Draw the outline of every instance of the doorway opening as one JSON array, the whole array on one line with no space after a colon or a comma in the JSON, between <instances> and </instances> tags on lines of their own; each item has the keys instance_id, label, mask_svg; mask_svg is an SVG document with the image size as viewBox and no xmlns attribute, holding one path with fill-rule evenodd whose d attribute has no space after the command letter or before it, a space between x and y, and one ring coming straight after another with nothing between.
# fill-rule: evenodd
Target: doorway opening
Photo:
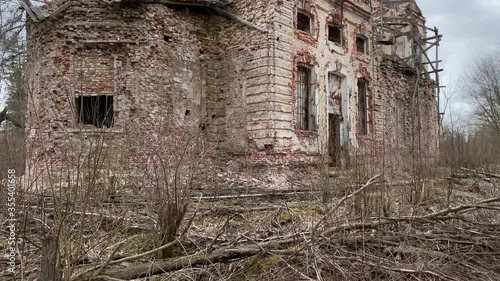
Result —
<instances>
[{"instance_id":1,"label":"doorway opening","mask_svg":"<svg viewBox=\"0 0 500 281\"><path fill-rule=\"evenodd\" d=\"M330 166L337 167L341 167L341 154L340 131L340 117L338 114L334 114L330 113L329 115L329 127L328 140L329 138L328 145L328 151L331 161Z\"/></svg>"}]
</instances>

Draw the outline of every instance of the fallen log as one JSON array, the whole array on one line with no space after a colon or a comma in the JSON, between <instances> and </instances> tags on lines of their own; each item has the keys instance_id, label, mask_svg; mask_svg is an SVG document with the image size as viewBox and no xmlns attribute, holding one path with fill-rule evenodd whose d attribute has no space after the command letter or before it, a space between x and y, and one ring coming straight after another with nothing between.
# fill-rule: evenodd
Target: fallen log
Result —
<instances>
[{"instance_id":1,"label":"fallen log","mask_svg":"<svg viewBox=\"0 0 500 281\"><path fill-rule=\"evenodd\" d=\"M153 263L149 262L128 266L125 268L117 268L102 270L98 276L92 277L94 272L88 272L82 275L79 275L76 281L91 280L101 281L110 280L109 278L130 280L177 270L187 267L201 266L216 263L227 263L232 262L263 253L271 252L275 249L279 250L291 244L295 244L304 240L299 237L291 237L280 240L276 240L243 246L237 247L227 247L215 250L209 253L205 251L191 255L174 258L159 260ZM293 251L288 253L293 255Z\"/></svg>"},{"instance_id":2,"label":"fallen log","mask_svg":"<svg viewBox=\"0 0 500 281\"><path fill-rule=\"evenodd\" d=\"M101 271L103 272L93 280L104 281L106 275L118 279L124 279L126 280L140 278L148 276L181 269L188 266L192 267L205 265L213 263L223 263L230 262L252 256L263 251L257 247L250 247L248 248L215 250L213 253L205 254L206 253L181 257L176 259L159 261L152 264L151 263L141 264L124 268Z\"/></svg>"}]
</instances>

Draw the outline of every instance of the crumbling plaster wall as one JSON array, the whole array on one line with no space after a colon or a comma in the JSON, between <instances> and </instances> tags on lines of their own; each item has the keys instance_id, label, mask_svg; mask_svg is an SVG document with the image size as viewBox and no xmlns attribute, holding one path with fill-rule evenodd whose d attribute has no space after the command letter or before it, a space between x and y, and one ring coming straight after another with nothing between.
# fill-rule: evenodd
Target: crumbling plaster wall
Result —
<instances>
[{"instance_id":1,"label":"crumbling plaster wall","mask_svg":"<svg viewBox=\"0 0 500 281\"><path fill-rule=\"evenodd\" d=\"M275 38L273 49L275 60L275 110L272 117L275 122L275 140L273 146L275 153L282 153L289 157L294 156L306 158L308 154L317 156L326 152L328 137L328 73L333 72L342 77L342 88L343 94L341 103L342 121L342 137L347 147L349 131L355 130L356 125L357 79L362 78L370 82L373 70L372 55L375 51L370 49L367 54L358 53L355 47L356 35L361 34L369 39L373 38L369 7L365 4L359 5L346 1L343 21L340 16L340 7L328 1L308 1L282 1L276 6L275 21L273 27ZM317 131L299 131L295 129L295 100L296 66L299 62L312 66L315 98L317 105ZM310 35L296 29L295 16L297 8L303 10L313 16L313 31ZM336 24L344 27L343 32L344 42L341 47L327 40L327 30L328 24ZM373 40L369 40L369 47L374 48ZM352 145L357 145L356 140L352 140ZM369 92L373 91L370 86Z\"/></svg>"},{"instance_id":2,"label":"crumbling plaster wall","mask_svg":"<svg viewBox=\"0 0 500 281\"><path fill-rule=\"evenodd\" d=\"M407 101L415 84L415 75L405 75L403 70L381 71L387 53L392 51L377 44L376 22L378 15L374 12L379 5L379 1L348 1L344 3L343 20L341 16L340 4L327 1L295 0L279 2L276 7L275 22L273 26L275 37L274 49L275 57L275 110L272 117L275 121L275 140L272 145L274 154L283 155L282 159L289 161L308 162L314 156L327 155L329 131L328 113L339 113L341 118L341 143L344 155L351 166L367 171L379 170L386 153L397 155L400 161L411 162L407 155L407 150L416 149L415 143L405 141L415 133L417 111L414 104ZM316 117L317 131L300 131L295 129L296 115L295 94L296 65L300 62L312 66L314 84L313 91L317 105L317 113ZM419 131L421 143L419 146L428 158L437 153L437 122L434 92L435 86L430 80L420 81L421 86L416 94L420 96L419 113L422 118ZM365 136L358 131L358 102L359 96L357 84L358 78L368 82L368 132ZM295 20L295 15L298 8L312 16L313 30L311 34L297 30ZM341 97L334 97L337 109L332 109L329 93L329 72L341 77ZM327 34L328 24L342 26L344 40L341 46L328 41ZM356 50L356 35L363 35L367 40L368 53L361 53ZM397 42L402 46L395 46L397 53L403 56L407 54L410 42ZM396 144L406 147L406 151L394 149L390 141L386 143L389 134ZM423 23L424 19L418 11L414 11L417 17ZM396 111L404 116L387 114ZM407 102L393 102L401 99Z\"/></svg>"},{"instance_id":3,"label":"crumbling plaster wall","mask_svg":"<svg viewBox=\"0 0 500 281\"><path fill-rule=\"evenodd\" d=\"M234 21L217 15L208 8L200 7L107 3L95 0L80 0L55 19L39 23L28 23L28 34L30 58L30 98L28 126L30 133L30 160L37 169L51 162L61 166L66 161L75 161L70 157L79 157L78 149L88 148L93 139L105 139L106 148L114 147L113 156L122 158L112 163L142 165L153 152L153 144L166 135L176 137L184 131L202 131L224 151L239 154L248 153L248 144L271 135L262 132L261 127L269 128L268 118L269 106L266 102L270 94L268 78L270 59L268 34L252 29ZM79 95L101 95L114 95L114 126L110 128L96 128L91 125L78 124L75 112L75 97ZM232 13L241 14L258 25L269 22L264 12L268 9L255 1L238 1L232 7ZM63 2L55 1L43 8L50 11Z\"/></svg>"},{"instance_id":4,"label":"crumbling plaster wall","mask_svg":"<svg viewBox=\"0 0 500 281\"><path fill-rule=\"evenodd\" d=\"M423 167L433 167L437 160L438 150L438 112L435 93L435 81L428 79L419 79L419 91L415 92L416 75L399 69L397 65L388 60L383 62L381 69L383 76L391 79L381 80L380 90L384 98L384 129L383 134L384 150L383 158L386 170L396 173L403 171L410 172L420 160Z\"/></svg>"},{"instance_id":5,"label":"crumbling plaster wall","mask_svg":"<svg viewBox=\"0 0 500 281\"><path fill-rule=\"evenodd\" d=\"M386 30L382 39L381 34L377 34L379 40L386 41L393 41L394 44L390 45L381 45L379 46L382 50L384 54L390 55L395 54L400 58L404 58L409 57L426 48L423 44L420 48L412 38L412 32L417 32L419 33L418 37L425 38L427 34L427 30L425 26L425 19L418 5L412 5L409 3L395 3L393 4L385 4L384 9L384 17L393 19L391 21L395 21L394 19L398 19L402 22L405 17L407 21L414 21L418 23L418 26L404 25L398 26L397 31L403 33L394 40L393 37L397 32L392 33ZM374 5L375 12L373 16L377 19L381 18L380 2L378 1L372 5ZM428 60L423 54L421 58L424 62ZM409 33L408 35L404 35L404 33ZM414 63L415 61L409 62Z\"/></svg>"},{"instance_id":6,"label":"crumbling plaster wall","mask_svg":"<svg viewBox=\"0 0 500 281\"><path fill-rule=\"evenodd\" d=\"M381 71L384 54L377 44L370 1L346 1L342 19L339 5L323 0L274 0L270 1L244 0L235 1L227 10L268 31L263 32L218 15L207 8L150 4L110 4L95 0L80 0L57 18L45 22L28 24L30 63L30 97L28 125L32 160L43 166L47 163L65 163L93 140L105 140L106 146L115 150L109 162L140 166L153 153L151 144L166 136L179 137L179 143L187 139L183 131L200 131L217 146L221 154L266 165L271 164L311 163L327 153L329 133L328 113L340 114L341 142L346 158L355 158L354 164L375 164L388 150L395 155L402 151L400 139L408 139L408 131L402 121L411 119L410 109L402 96L407 95L412 78L394 71ZM77 124L74 111L74 96L80 94L111 94L115 95L114 128L98 128ZM312 66L315 99L317 103L316 131L299 131L295 129L296 106L295 102L296 65L300 62ZM357 131L358 78L368 81L368 134L362 137ZM312 35L296 30L295 16L297 7L315 16ZM421 131L429 145L429 156L437 145L437 123L430 117L421 122L430 129ZM328 23L343 26L343 44L339 46L327 40ZM341 78L340 93L330 97L329 75L333 73ZM359 33L369 41L367 55L356 51L356 37ZM435 113L432 99L426 98L421 110L431 116ZM53 9L62 1L54 1L46 9ZM399 112L408 112L402 120Z\"/></svg>"},{"instance_id":7,"label":"crumbling plaster wall","mask_svg":"<svg viewBox=\"0 0 500 281\"><path fill-rule=\"evenodd\" d=\"M40 23L28 22L29 80L28 128L30 137L29 146L29 160L33 162L28 166L36 171L45 168L53 169L52 164L59 166L76 162L72 158L102 136L95 136L98 131L93 128L88 131L77 124L74 99L77 94L114 94L118 100L115 105L115 125L113 129L105 129L104 139L119 142L126 129L124 119L131 111L139 110L141 104L132 95L133 87L137 82L131 70L141 62L141 57L146 56L149 52L151 38L136 25L140 25L145 21L144 10L135 11L94 1L82 1L55 19ZM61 1L54 1L54 8ZM142 46L137 48L131 46Z\"/></svg>"},{"instance_id":8,"label":"crumbling plaster wall","mask_svg":"<svg viewBox=\"0 0 500 281\"><path fill-rule=\"evenodd\" d=\"M270 101L272 93L271 88L271 80L272 74L270 68L273 60L271 52L272 34L253 29L233 20L220 20L217 35L219 40L218 49L213 51L220 59L216 82L217 86L213 88L217 97L216 114L208 114L214 117L220 133L216 139L220 142L219 149L226 154L236 156L246 155L252 150L263 150L265 145L272 136L273 125L270 121L270 114L272 106ZM270 21L270 13L271 7L269 3L253 0L243 0L234 2L228 11L266 30Z\"/></svg>"}]
</instances>

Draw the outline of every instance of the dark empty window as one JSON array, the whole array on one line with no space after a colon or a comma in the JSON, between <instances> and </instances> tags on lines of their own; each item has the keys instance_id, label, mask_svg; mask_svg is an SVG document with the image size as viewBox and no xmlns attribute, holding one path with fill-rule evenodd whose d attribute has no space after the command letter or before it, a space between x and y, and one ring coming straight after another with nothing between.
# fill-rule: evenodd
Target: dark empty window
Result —
<instances>
[{"instance_id":1,"label":"dark empty window","mask_svg":"<svg viewBox=\"0 0 500 281\"><path fill-rule=\"evenodd\" d=\"M75 98L76 110L78 121L78 123L89 125L93 125L100 128L103 127L112 127L114 122L113 117L113 96L105 95L98 95L96 96L80 96Z\"/></svg>"},{"instance_id":2,"label":"dark empty window","mask_svg":"<svg viewBox=\"0 0 500 281\"><path fill-rule=\"evenodd\" d=\"M362 53L366 54L367 49L366 46L366 42L365 38L361 36L357 36L356 39L356 45L357 51Z\"/></svg>"},{"instance_id":3,"label":"dark empty window","mask_svg":"<svg viewBox=\"0 0 500 281\"><path fill-rule=\"evenodd\" d=\"M311 22L312 21L310 16L300 11L298 11L297 14L297 29L308 33L312 33Z\"/></svg>"},{"instance_id":4,"label":"dark empty window","mask_svg":"<svg viewBox=\"0 0 500 281\"><path fill-rule=\"evenodd\" d=\"M358 91L358 134L362 135L366 135L368 132L368 109L367 104L368 106L367 91L367 83L364 79L359 79L357 83Z\"/></svg>"},{"instance_id":5,"label":"dark empty window","mask_svg":"<svg viewBox=\"0 0 500 281\"><path fill-rule=\"evenodd\" d=\"M342 30L341 28L337 26L329 25L328 28L328 40L337 44L342 44Z\"/></svg>"},{"instance_id":6,"label":"dark empty window","mask_svg":"<svg viewBox=\"0 0 500 281\"><path fill-rule=\"evenodd\" d=\"M314 100L314 96L312 93L311 69L308 65L299 64L297 67L296 92L296 101L297 105L296 118L296 128L300 130L315 130L315 123Z\"/></svg>"}]
</instances>

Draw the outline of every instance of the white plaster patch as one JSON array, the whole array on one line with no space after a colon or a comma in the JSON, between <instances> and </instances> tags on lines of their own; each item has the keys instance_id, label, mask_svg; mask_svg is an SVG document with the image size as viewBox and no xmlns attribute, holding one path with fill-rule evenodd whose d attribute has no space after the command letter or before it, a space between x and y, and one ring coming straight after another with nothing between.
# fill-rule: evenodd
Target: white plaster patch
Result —
<instances>
[{"instance_id":1,"label":"white plaster patch","mask_svg":"<svg viewBox=\"0 0 500 281\"><path fill-rule=\"evenodd\" d=\"M330 51L335 52L341 55L344 55L345 53L344 48L340 46L333 43L329 43L329 47Z\"/></svg>"}]
</instances>

